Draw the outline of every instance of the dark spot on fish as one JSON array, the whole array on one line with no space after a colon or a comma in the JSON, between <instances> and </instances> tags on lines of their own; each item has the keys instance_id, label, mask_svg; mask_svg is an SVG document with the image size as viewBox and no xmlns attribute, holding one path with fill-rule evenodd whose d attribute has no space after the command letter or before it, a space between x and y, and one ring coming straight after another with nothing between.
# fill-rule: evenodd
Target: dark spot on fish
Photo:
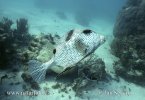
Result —
<instances>
[{"instance_id":1,"label":"dark spot on fish","mask_svg":"<svg viewBox=\"0 0 145 100\"><path fill-rule=\"evenodd\" d=\"M56 49L53 49L53 54L57 53L56 52Z\"/></svg>"},{"instance_id":2,"label":"dark spot on fish","mask_svg":"<svg viewBox=\"0 0 145 100\"><path fill-rule=\"evenodd\" d=\"M87 50L84 50L88 47L83 43L83 40L79 39L77 40L76 40L74 45L75 45L77 51L83 54L87 54L84 52L87 52Z\"/></svg>"},{"instance_id":3,"label":"dark spot on fish","mask_svg":"<svg viewBox=\"0 0 145 100\"><path fill-rule=\"evenodd\" d=\"M85 29L87 30L83 30L83 33L87 35L88 35L93 32L91 31L93 30Z\"/></svg>"},{"instance_id":4,"label":"dark spot on fish","mask_svg":"<svg viewBox=\"0 0 145 100\"><path fill-rule=\"evenodd\" d=\"M74 30L70 30L68 33L65 41L69 41L71 38L73 34Z\"/></svg>"}]
</instances>

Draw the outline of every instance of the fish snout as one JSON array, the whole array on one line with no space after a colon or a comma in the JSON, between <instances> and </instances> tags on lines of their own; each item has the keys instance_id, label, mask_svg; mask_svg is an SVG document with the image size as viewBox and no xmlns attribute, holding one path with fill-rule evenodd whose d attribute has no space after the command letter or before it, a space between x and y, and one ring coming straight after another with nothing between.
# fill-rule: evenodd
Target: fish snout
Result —
<instances>
[{"instance_id":1,"label":"fish snout","mask_svg":"<svg viewBox=\"0 0 145 100\"><path fill-rule=\"evenodd\" d=\"M101 44L105 43L106 39L105 37L101 35L100 38Z\"/></svg>"}]
</instances>

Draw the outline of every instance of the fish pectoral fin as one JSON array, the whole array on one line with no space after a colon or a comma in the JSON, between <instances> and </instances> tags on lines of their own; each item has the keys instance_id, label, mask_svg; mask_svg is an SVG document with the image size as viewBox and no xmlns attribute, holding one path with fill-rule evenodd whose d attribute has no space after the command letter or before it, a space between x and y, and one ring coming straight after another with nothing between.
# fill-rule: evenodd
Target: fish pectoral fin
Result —
<instances>
[{"instance_id":1,"label":"fish pectoral fin","mask_svg":"<svg viewBox=\"0 0 145 100\"><path fill-rule=\"evenodd\" d=\"M63 69L63 66L57 65L57 66L61 68L62 67Z\"/></svg>"},{"instance_id":2,"label":"fish pectoral fin","mask_svg":"<svg viewBox=\"0 0 145 100\"><path fill-rule=\"evenodd\" d=\"M65 73L73 68L74 67L69 67L67 68L56 76L56 80L57 79L61 76L65 74Z\"/></svg>"}]
</instances>

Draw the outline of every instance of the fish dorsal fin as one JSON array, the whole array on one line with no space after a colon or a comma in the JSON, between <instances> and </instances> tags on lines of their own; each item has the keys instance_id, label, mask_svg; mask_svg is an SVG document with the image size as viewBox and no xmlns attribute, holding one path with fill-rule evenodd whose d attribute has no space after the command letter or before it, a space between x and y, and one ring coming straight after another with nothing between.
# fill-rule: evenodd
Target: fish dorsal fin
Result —
<instances>
[{"instance_id":1,"label":"fish dorsal fin","mask_svg":"<svg viewBox=\"0 0 145 100\"><path fill-rule=\"evenodd\" d=\"M69 41L71 38L73 34L74 30L70 30L67 34L65 40L65 41Z\"/></svg>"},{"instance_id":2,"label":"fish dorsal fin","mask_svg":"<svg viewBox=\"0 0 145 100\"><path fill-rule=\"evenodd\" d=\"M56 46L61 45L67 42L71 39L73 35L75 30L73 29L71 30L64 35L63 35L59 41L58 45Z\"/></svg>"}]
</instances>

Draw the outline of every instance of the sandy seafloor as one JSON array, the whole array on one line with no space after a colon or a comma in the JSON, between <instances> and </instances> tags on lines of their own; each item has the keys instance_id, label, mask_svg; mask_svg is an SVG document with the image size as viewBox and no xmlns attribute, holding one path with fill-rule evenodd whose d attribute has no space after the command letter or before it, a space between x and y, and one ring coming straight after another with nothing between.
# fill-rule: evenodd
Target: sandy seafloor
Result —
<instances>
[{"instance_id":1,"label":"sandy seafloor","mask_svg":"<svg viewBox=\"0 0 145 100\"><path fill-rule=\"evenodd\" d=\"M61 36L71 29L78 28L89 28L97 32L105 35L107 39L106 43L98 49L96 50L96 54L105 61L106 69L106 70L108 74L109 72L112 77L114 76L114 72L112 64L117 58L113 56L110 52L110 43L113 38L112 34L113 26L113 22L102 19L98 19L91 22L89 27L84 27L77 24L70 13L67 13L68 20L63 20L56 16L56 12L51 10L47 11L44 10L44 11L33 8L34 7L30 8L23 10L24 9L10 8L5 7L5 9L1 9L2 13L1 15L5 16L14 20L18 18L27 18L29 22L30 28L30 33L34 34L45 33L59 34ZM67 92L69 93L63 93L59 93L57 89L50 89L49 95L40 95L33 97L17 95L11 96L1 96L2 99L0 99L1 100L69 100L69 96L71 96L71 100L144 100L145 93L145 89L140 86L134 84L126 81L120 78L120 82L112 81L105 83L106 82L99 83L96 87L96 88L89 90L88 91L83 97L83 98L76 97L74 92L72 91ZM9 89L15 91L22 91L22 87L20 83L20 85L15 85L11 86L7 84L3 84L1 87ZM50 87L55 84L56 84L56 81L47 81L41 84L40 84L42 88L45 87ZM115 90L120 92L122 93L121 95L111 94L109 95L107 91L109 90L110 92ZM16 80L13 81L22 80L20 76L21 72L20 73L20 74ZM97 89L102 88L105 89L102 91ZM127 92L127 94L123 94L123 90ZM0 75L1 75L6 72L1 72ZM8 79L4 82L7 83ZM63 97L62 98L62 94L65 96ZM68 89L70 88L69 86Z\"/></svg>"}]
</instances>

